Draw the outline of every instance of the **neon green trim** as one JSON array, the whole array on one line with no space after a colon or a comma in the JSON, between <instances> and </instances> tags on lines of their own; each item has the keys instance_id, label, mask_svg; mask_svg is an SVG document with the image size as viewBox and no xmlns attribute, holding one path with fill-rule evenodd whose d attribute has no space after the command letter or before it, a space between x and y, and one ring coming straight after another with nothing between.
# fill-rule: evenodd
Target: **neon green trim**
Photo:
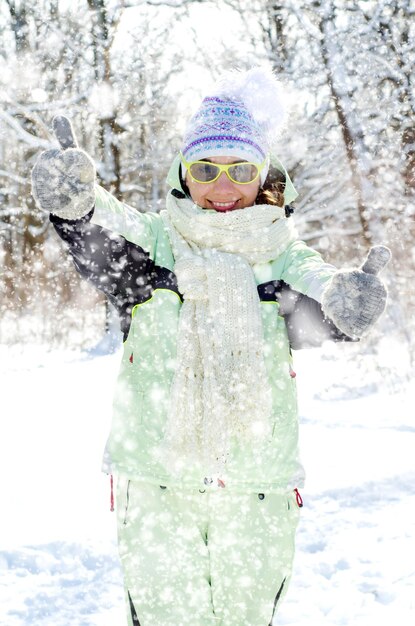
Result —
<instances>
[{"instance_id":1,"label":"neon green trim","mask_svg":"<svg viewBox=\"0 0 415 626\"><path fill-rule=\"evenodd\" d=\"M163 288L158 288L153 291L153 295L149 299L144 302L136 304L133 308L131 312L131 318L133 319L138 308L138 307L143 306L149 303L153 298L155 293L159 291L163 291L176 295L180 302L182 302L182 301L179 295L175 292L171 290Z\"/></svg>"},{"instance_id":2,"label":"neon green trim","mask_svg":"<svg viewBox=\"0 0 415 626\"><path fill-rule=\"evenodd\" d=\"M280 307L280 303L277 301L260 301L260 304L263 305L267 304L272 305L277 305L279 309ZM282 317L281 315L280 317Z\"/></svg>"},{"instance_id":3,"label":"neon green trim","mask_svg":"<svg viewBox=\"0 0 415 626\"><path fill-rule=\"evenodd\" d=\"M153 298L155 293L158 291L165 291L172 294L176 295L180 302L182 302L180 296L175 292L171 290L162 288L158 288L154 290L153 295L149 299L144 302L140 303L137 303L133 308L131 312L131 321L135 317L136 311L139 307L143 306L150 302ZM128 333L127 337L123 343L124 346L127 342L129 337Z\"/></svg>"},{"instance_id":4,"label":"neon green trim","mask_svg":"<svg viewBox=\"0 0 415 626\"><path fill-rule=\"evenodd\" d=\"M149 299L144 302L140 303L137 303L133 308L131 314L131 318L133 319L135 315L138 308L147 304L153 299L155 293L159 291L165 291L171 294L174 294L179 300L182 304L182 301L179 295L175 292L171 290L163 288L158 288L154 290L153 295ZM280 306L278 302L274 301L261 301L261 304L268 304Z\"/></svg>"}]
</instances>

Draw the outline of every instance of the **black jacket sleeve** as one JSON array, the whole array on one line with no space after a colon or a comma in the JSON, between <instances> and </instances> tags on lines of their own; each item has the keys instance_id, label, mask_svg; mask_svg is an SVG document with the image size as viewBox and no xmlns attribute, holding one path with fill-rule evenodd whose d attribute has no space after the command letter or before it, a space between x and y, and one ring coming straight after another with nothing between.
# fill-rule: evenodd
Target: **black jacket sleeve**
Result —
<instances>
[{"instance_id":1,"label":"black jacket sleeve","mask_svg":"<svg viewBox=\"0 0 415 626\"><path fill-rule=\"evenodd\" d=\"M291 349L298 349L321 346L324 341L346 342L359 341L346 335L336 327L332 320L326 317L319 302L292 289L290 285L281 280L262 284L258 287L261 300L279 302L279 314L284 318Z\"/></svg>"},{"instance_id":2,"label":"black jacket sleeve","mask_svg":"<svg viewBox=\"0 0 415 626\"><path fill-rule=\"evenodd\" d=\"M119 313L121 329L125 337L128 332L131 321L131 311L134 305L148 300L151 296L159 270L146 251L122 237L90 222L93 212L78 221L67 221L52 215L50 219L56 231L60 237L68 246L76 269L82 277L86 279L106 295Z\"/></svg>"},{"instance_id":3,"label":"black jacket sleeve","mask_svg":"<svg viewBox=\"0 0 415 626\"><path fill-rule=\"evenodd\" d=\"M90 222L93 210L88 215L77 221L68 221L51 215L50 219L57 233L68 246L76 269L81 275L106 295L119 313L121 329L126 339L131 322L131 312L133 307L150 299L154 290L159 287L173 291L181 297L178 290L176 277L170 270L156 265L147 252L137 245L128 241L123 237ZM284 317L291 348L296 349L319 346L326 340L339 341L354 341L338 329L331 320L324 316L320 303L294 290L282 280L262 284L258 286L260 300L278 301L280 308L280 315Z\"/></svg>"}]
</instances>

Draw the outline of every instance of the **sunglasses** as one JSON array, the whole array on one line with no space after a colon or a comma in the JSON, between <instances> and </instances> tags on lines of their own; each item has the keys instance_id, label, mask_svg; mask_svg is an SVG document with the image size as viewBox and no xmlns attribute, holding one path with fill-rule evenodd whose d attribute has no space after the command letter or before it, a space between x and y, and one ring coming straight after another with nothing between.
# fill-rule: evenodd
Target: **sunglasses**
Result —
<instances>
[{"instance_id":1,"label":"sunglasses","mask_svg":"<svg viewBox=\"0 0 415 626\"><path fill-rule=\"evenodd\" d=\"M260 174L266 163L266 158L262 164L258 164L247 162L241 162L223 165L204 161L187 162L181 154L182 162L194 181L202 184L211 183L218 179L222 172L225 172L229 179L236 184L248 184L254 182Z\"/></svg>"}]
</instances>

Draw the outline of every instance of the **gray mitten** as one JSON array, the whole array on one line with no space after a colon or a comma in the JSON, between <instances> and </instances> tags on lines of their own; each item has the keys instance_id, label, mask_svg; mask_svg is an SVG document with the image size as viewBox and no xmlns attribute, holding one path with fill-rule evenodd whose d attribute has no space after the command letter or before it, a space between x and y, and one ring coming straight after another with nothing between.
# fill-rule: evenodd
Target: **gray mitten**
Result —
<instances>
[{"instance_id":1,"label":"gray mitten","mask_svg":"<svg viewBox=\"0 0 415 626\"><path fill-rule=\"evenodd\" d=\"M53 125L56 136L62 149L55 149L44 152L40 155L32 171L32 194L39 208L64 219L75 220L85 216L93 208L95 200L95 167L90 157L83 151L79 149L69 120L63 116L56 116L53 121Z\"/></svg>"},{"instance_id":2,"label":"gray mitten","mask_svg":"<svg viewBox=\"0 0 415 626\"><path fill-rule=\"evenodd\" d=\"M391 259L391 252L387 247L380 245L371 248L365 262L361 268L349 271L340 271L335 274L323 294L321 303L324 314L333 321L340 330L350 337L362 337L374 324L385 309L387 293L385 287L377 275Z\"/></svg>"}]
</instances>

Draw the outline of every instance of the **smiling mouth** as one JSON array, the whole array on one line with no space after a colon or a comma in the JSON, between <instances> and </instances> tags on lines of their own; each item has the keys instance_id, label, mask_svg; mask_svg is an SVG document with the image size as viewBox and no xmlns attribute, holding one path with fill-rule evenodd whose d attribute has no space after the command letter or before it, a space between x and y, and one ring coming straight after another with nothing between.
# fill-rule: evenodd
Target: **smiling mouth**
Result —
<instances>
[{"instance_id":1,"label":"smiling mouth","mask_svg":"<svg viewBox=\"0 0 415 626\"><path fill-rule=\"evenodd\" d=\"M218 211L227 211L235 209L238 204L239 200L240 199L228 202L220 202L209 200L209 202L214 209Z\"/></svg>"}]
</instances>

